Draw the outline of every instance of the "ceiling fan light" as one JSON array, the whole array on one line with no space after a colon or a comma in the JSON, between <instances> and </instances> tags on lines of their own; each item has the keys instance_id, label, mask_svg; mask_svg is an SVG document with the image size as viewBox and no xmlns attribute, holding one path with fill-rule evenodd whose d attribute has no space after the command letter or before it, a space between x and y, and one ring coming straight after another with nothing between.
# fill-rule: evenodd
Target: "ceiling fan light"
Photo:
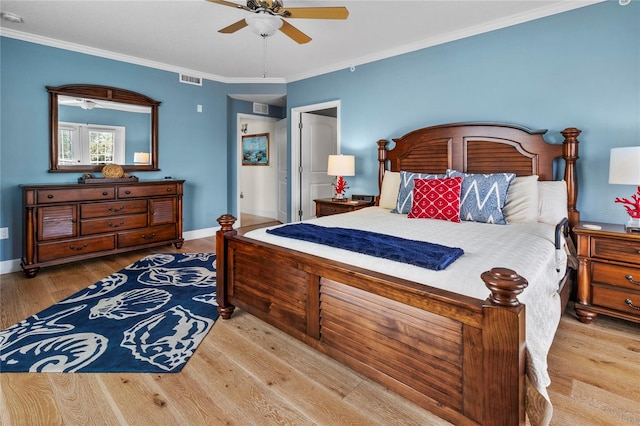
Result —
<instances>
[{"instance_id":1,"label":"ceiling fan light","mask_svg":"<svg viewBox=\"0 0 640 426\"><path fill-rule=\"evenodd\" d=\"M245 18L247 25L251 28L253 32L263 37L269 37L273 35L283 24L282 20L278 17L265 13L259 13L257 14L253 14Z\"/></svg>"}]
</instances>

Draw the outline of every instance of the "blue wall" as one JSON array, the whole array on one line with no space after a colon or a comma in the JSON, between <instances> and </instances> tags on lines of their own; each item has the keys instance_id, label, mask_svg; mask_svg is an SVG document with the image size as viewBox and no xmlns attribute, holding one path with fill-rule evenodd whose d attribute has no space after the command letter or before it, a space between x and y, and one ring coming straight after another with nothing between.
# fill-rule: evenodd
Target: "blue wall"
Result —
<instances>
[{"instance_id":1,"label":"blue wall","mask_svg":"<svg viewBox=\"0 0 640 426\"><path fill-rule=\"evenodd\" d=\"M249 112L248 104L228 99L228 94L287 93L288 108L339 99L341 103L341 152L357 156L357 176L349 180L351 193L376 193L376 141L400 136L419 127L457 121L501 121L548 129L547 141L561 143L560 131L569 126L582 129L578 175L580 188L578 206L584 220L624 223L628 218L622 206L612 203L615 196L630 196L636 188L607 184L609 152L611 147L640 145L640 1L621 7L614 0L365 65L287 84L228 84L204 80L203 87L181 84L174 73L0 37L1 73L0 227L10 227L10 240L0 241L0 261L21 257L22 212L19 184L75 182L78 174L48 173L48 97L44 86L80 83L110 85L136 91L163 102L160 108L159 154L161 171L142 173L141 179L157 179L168 175L185 180L184 226L186 231L215 227L217 216L231 210L236 197L227 190L235 187L234 157L237 112ZM196 104L203 105L203 113L196 113Z\"/></svg>"},{"instance_id":2,"label":"blue wall","mask_svg":"<svg viewBox=\"0 0 640 426\"><path fill-rule=\"evenodd\" d=\"M562 141L561 131L568 126L582 129L578 167L579 189L578 207L584 220L623 223L629 218L622 206L613 202L616 196L630 196L637 188L608 184L609 151L611 147L640 145L640 0L623 7L616 1L603 3L357 67L353 73L348 69L288 84L287 99L289 108L341 99L341 151L357 156L356 176L349 180L351 193L377 193L377 164L376 141L401 136L410 130L436 124L463 121L499 121L520 124L535 129L548 129L547 142L558 143Z\"/></svg>"},{"instance_id":3,"label":"blue wall","mask_svg":"<svg viewBox=\"0 0 640 426\"><path fill-rule=\"evenodd\" d=\"M180 84L176 73L131 64L31 43L0 36L1 73L0 78L1 95L0 206L0 227L9 227L10 239L0 241L0 261L21 258L22 248L22 213L20 184L61 183L77 182L78 173L48 173L49 160L48 93L44 87L75 83L108 85L136 91L162 102L159 109L159 172L136 172L142 180L159 179L168 176L186 180L183 210L185 232L218 226L215 219L228 211L227 198L228 94L285 93L284 84L228 84L204 80L203 86ZM203 113L195 112L198 104L203 105Z\"/></svg>"}]
</instances>

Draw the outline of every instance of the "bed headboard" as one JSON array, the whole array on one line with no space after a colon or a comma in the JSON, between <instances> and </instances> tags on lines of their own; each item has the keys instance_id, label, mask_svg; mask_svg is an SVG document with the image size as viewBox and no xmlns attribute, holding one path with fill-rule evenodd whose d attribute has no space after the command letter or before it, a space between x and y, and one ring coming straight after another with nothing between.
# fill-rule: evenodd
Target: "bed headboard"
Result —
<instances>
[{"instance_id":1,"label":"bed headboard","mask_svg":"<svg viewBox=\"0 0 640 426\"><path fill-rule=\"evenodd\" d=\"M448 168L467 173L489 173L512 172L519 176L538 175L540 180L554 180L553 165L557 158L562 157L565 162L564 179L567 183L569 224L572 229L579 220L579 213L576 208L577 198L577 187L575 163L578 158L578 135L582 132L576 128L567 128L561 132L564 137L563 144L548 144L543 137L547 130L532 130L522 126L498 123L453 123L422 128L410 132L399 138L394 138L395 146L392 150L387 148L388 140L378 140L379 173L378 177L380 189L385 170L398 171L403 170L421 173L444 173Z\"/></svg>"}]
</instances>

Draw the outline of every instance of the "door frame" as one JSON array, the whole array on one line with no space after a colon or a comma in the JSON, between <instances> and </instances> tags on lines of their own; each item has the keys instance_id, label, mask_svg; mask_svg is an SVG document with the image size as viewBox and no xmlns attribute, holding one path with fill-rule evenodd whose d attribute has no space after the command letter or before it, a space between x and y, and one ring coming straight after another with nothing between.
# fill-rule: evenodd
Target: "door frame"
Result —
<instances>
[{"instance_id":1,"label":"door frame","mask_svg":"<svg viewBox=\"0 0 640 426\"><path fill-rule=\"evenodd\" d=\"M235 226L241 226L241 205L240 190L241 182L242 160L242 138L243 134L241 131L241 120L246 120L276 122L282 119L277 118L244 113L237 113L236 124L236 183L235 187L236 199L236 211L235 215L237 219ZM272 162L277 161L276 156L270 156L271 165L278 166ZM277 183L277 176L276 178L276 185Z\"/></svg>"},{"instance_id":2,"label":"door frame","mask_svg":"<svg viewBox=\"0 0 640 426\"><path fill-rule=\"evenodd\" d=\"M336 108L336 145L338 155L341 151L341 104L340 100L336 100L326 102L297 107L291 109L291 142L290 169L289 178L291 186L289 195L290 203L289 216L290 222L295 222L299 221L299 216L297 213L300 208L300 201L296 195L299 194L301 185L299 169L301 149L300 148L302 142L301 137L300 125L301 121L301 113L307 113L330 108Z\"/></svg>"}]
</instances>

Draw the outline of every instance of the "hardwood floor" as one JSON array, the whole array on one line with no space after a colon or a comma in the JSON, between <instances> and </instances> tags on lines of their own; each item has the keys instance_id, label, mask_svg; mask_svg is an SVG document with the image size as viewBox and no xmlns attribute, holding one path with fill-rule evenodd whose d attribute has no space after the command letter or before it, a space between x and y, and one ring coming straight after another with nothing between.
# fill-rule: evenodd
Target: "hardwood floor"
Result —
<instances>
[{"instance_id":1,"label":"hardwood floor","mask_svg":"<svg viewBox=\"0 0 640 426\"><path fill-rule=\"evenodd\" d=\"M145 424L163 425L237 425L298 424L335 425L343 424L442 425L447 423L378 385L246 313L237 311L230 321L218 320L182 372L176 374L88 373L62 374L0 374L0 420L3 425ZM578 323L570 306L563 317L549 356L549 365L552 382L549 392L555 408L552 425L625 425L640 424L640 346L639 325L600 316L590 325ZM0 328L5 328L39 311L152 252L213 252L214 237L185 242L182 250L164 247L44 269L33 279L25 279L21 273L0 275Z\"/></svg>"}]
</instances>

